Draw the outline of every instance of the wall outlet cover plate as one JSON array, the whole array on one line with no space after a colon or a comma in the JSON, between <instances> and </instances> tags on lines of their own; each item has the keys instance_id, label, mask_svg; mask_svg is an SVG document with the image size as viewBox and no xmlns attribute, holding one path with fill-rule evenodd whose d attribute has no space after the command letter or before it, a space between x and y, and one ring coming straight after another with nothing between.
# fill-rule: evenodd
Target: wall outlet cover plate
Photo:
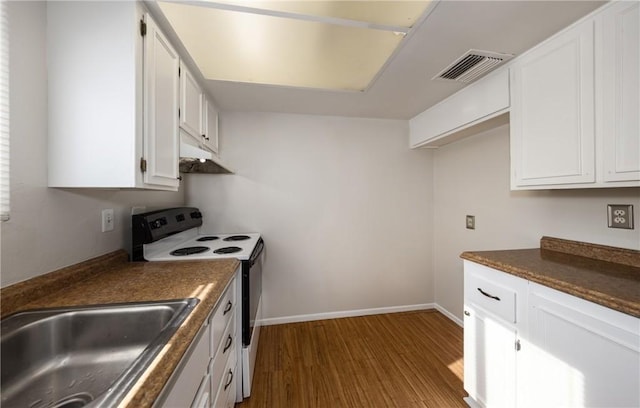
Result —
<instances>
[{"instance_id":1,"label":"wall outlet cover plate","mask_svg":"<svg viewBox=\"0 0 640 408\"><path fill-rule=\"evenodd\" d=\"M475 229L475 216L471 215L466 215L466 228L469 229Z\"/></svg>"},{"instance_id":2,"label":"wall outlet cover plate","mask_svg":"<svg viewBox=\"0 0 640 408\"><path fill-rule=\"evenodd\" d=\"M608 228L634 229L633 212L633 205L623 204L610 204L607 206L608 214Z\"/></svg>"}]
</instances>

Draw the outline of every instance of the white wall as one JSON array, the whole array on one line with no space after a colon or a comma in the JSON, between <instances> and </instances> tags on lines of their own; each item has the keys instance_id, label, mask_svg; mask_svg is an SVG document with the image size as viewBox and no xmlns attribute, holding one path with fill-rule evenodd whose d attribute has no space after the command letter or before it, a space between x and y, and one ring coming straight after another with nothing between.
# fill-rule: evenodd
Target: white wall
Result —
<instances>
[{"instance_id":1,"label":"white wall","mask_svg":"<svg viewBox=\"0 0 640 408\"><path fill-rule=\"evenodd\" d=\"M544 235L634 249L640 249L640 235L638 231L640 212L640 188L616 189L596 189L533 191L511 192L509 185L509 126L504 126L440 148L434 154L434 250L435 302L462 319L463 291L463 274L460 253L467 250L491 250L539 247L539 239ZM633 204L636 214L636 230L607 229L606 204ZM476 230L465 229L465 218L467 214L476 216Z\"/></svg>"},{"instance_id":2,"label":"white wall","mask_svg":"<svg viewBox=\"0 0 640 408\"><path fill-rule=\"evenodd\" d=\"M128 248L130 244L130 207L141 205L160 207L183 204L184 198L183 193L101 190L68 190L47 188L47 97L45 48L46 6L43 2L9 2L9 9L11 52L10 56L11 86L10 106L11 114L11 220L2 224L0 286L5 286L121 248ZM114 208L116 215L114 232L102 233L100 219L101 209Z\"/></svg>"},{"instance_id":3,"label":"white wall","mask_svg":"<svg viewBox=\"0 0 640 408\"><path fill-rule=\"evenodd\" d=\"M187 176L186 199L188 204L200 207L204 214L206 232L261 232L268 250L264 274L264 317L269 318L429 303L433 300L431 237L431 154L427 151L412 151L407 148L408 126L406 121L359 119L288 114L226 113L221 118L222 149L225 161L236 170L236 175L220 176L193 174Z\"/></svg>"}]
</instances>

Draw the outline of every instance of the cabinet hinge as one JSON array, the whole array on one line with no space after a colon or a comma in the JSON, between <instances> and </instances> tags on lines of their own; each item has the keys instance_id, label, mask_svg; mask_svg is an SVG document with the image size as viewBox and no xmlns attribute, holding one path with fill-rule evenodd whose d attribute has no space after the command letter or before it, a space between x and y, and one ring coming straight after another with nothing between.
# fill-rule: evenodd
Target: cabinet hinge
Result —
<instances>
[{"instance_id":1,"label":"cabinet hinge","mask_svg":"<svg viewBox=\"0 0 640 408\"><path fill-rule=\"evenodd\" d=\"M140 30L141 36L145 36L147 32L147 26L144 20L140 20Z\"/></svg>"},{"instance_id":2,"label":"cabinet hinge","mask_svg":"<svg viewBox=\"0 0 640 408\"><path fill-rule=\"evenodd\" d=\"M147 171L147 163L146 159L142 158L141 157L140 164L140 168L143 173Z\"/></svg>"},{"instance_id":3,"label":"cabinet hinge","mask_svg":"<svg viewBox=\"0 0 640 408\"><path fill-rule=\"evenodd\" d=\"M520 351L521 349L521 344L519 339L515 341L515 349L516 351Z\"/></svg>"}]
</instances>

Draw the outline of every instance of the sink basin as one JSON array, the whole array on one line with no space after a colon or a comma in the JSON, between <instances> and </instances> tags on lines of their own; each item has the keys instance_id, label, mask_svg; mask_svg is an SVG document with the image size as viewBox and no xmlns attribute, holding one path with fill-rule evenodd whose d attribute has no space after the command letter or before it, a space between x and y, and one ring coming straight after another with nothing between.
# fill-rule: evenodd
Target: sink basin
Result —
<instances>
[{"instance_id":1,"label":"sink basin","mask_svg":"<svg viewBox=\"0 0 640 408\"><path fill-rule=\"evenodd\" d=\"M199 301L193 298L184 299L154 302L100 305L26 311L7 317L0 322L1 379L0 383L1 407L46 408L110 407L117 405Z\"/></svg>"}]
</instances>

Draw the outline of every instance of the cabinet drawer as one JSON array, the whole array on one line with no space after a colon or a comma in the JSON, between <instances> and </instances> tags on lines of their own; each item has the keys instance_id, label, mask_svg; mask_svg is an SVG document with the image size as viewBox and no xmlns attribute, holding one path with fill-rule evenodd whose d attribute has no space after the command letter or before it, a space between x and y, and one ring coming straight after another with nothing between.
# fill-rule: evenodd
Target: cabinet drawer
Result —
<instances>
[{"instance_id":1,"label":"cabinet drawer","mask_svg":"<svg viewBox=\"0 0 640 408\"><path fill-rule=\"evenodd\" d=\"M500 283L489 279L485 276L481 276L473 271L469 272L465 271L465 302L471 302L477 306L501 318L510 323L516 323L516 316L517 294L515 290L509 287L501 285Z\"/></svg>"},{"instance_id":2,"label":"cabinet drawer","mask_svg":"<svg viewBox=\"0 0 640 408\"><path fill-rule=\"evenodd\" d=\"M212 382L215 388L220 381L222 380L229 357L236 354L236 345L235 320L232 320L225 331L224 335L217 352L211 362L211 365L209 371L212 377Z\"/></svg>"},{"instance_id":3,"label":"cabinet drawer","mask_svg":"<svg viewBox=\"0 0 640 408\"><path fill-rule=\"evenodd\" d=\"M237 377L238 372L237 367L237 361L235 353L230 355L224 370L224 374L221 379L219 384L212 383L212 387L216 387L218 385L216 397L215 401L212 407L217 408L227 408L229 402L233 398L230 394L236 395L236 385L239 380Z\"/></svg>"},{"instance_id":4,"label":"cabinet drawer","mask_svg":"<svg viewBox=\"0 0 640 408\"><path fill-rule=\"evenodd\" d=\"M236 399L236 392L237 382L241 380L235 376L235 374L230 385L227 390L227 395L225 408L233 408L235 407ZM236 367L233 371L234 373L238 372L239 373L237 370L237 366L238 364L236 362Z\"/></svg>"},{"instance_id":5,"label":"cabinet drawer","mask_svg":"<svg viewBox=\"0 0 640 408\"><path fill-rule=\"evenodd\" d=\"M229 285L225 293L222 297L217 307L210 320L211 330L211 334L210 355L214 356L223 338L223 335L229 323L235 315L236 311L235 305L236 303L236 281L235 278Z\"/></svg>"}]
</instances>

